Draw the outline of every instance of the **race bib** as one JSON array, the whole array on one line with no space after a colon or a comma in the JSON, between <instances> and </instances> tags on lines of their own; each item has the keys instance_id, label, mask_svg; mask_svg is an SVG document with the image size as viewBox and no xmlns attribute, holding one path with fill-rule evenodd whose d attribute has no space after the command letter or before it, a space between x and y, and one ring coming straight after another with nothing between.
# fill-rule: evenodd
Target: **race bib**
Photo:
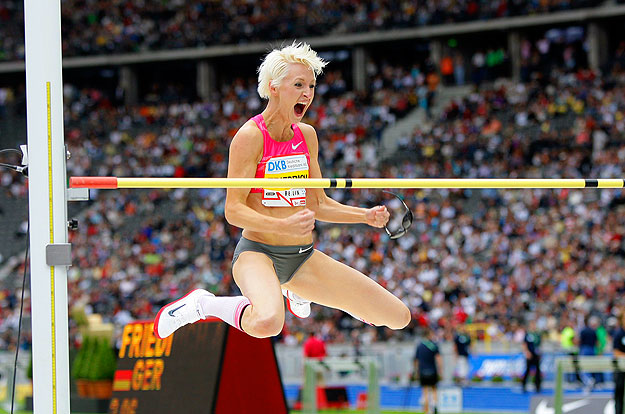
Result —
<instances>
[{"instance_id":1,"label":"race bib","mask_svg":"<svg viewBox=\"0 0 625 414\"><path fill-rule=\"evenodd\" d=\"M298 155L281 156L271 158L266 162L265 169L265 178L309 178L309 168L307 159L305 155L300 154ZM268 207L281 207L306 206L306 189L279 188L263 189L262 204Z\"/></svg>"}]
</instances>

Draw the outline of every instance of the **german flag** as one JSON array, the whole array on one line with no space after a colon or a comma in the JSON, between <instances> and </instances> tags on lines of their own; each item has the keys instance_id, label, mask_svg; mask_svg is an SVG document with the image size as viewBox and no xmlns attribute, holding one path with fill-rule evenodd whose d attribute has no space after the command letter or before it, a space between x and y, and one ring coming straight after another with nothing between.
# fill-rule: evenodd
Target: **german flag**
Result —
<instances>
[{"instance_id":1,"label":"german flag","mask_svg":"<svg viewBox=\"0 0 625 414\"><path fill-rule=\"evenodd\" d=\"M118 370L115 372L113 386L113 391L130 391L131 387L132 370Z\"/></svg>"}]
</instances>

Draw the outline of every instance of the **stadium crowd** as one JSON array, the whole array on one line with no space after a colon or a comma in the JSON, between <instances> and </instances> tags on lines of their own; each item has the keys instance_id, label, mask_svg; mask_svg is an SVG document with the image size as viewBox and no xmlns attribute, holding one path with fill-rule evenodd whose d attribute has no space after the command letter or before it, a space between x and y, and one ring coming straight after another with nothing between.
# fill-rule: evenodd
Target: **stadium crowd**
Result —
<instances>
[{"instance_id":1,"label":"stadium crowd","mask_svg":"<svg viewBox=\"0 0 625 414\"><path fill-rule=\"evenodd\" d=\"M460 0L443 2L431 0L424 2L378 0L374 1L361 1L341 0L337 1L317 0L312 2L298 1L245 1L239 0L215 2L206 0L158 2L153 0L134 2L123 0L96 1L90 0L63 0L61 4L63 51L64 57L116 53L133 53L143 51L177 49L284 39L401 28L490 19L511 16L527 15L598 6L603 0ZM23 60L25 51L24 46L23 1L7 0L0 3L0 61Z\"/></svg>"},{"instance_id":2,"label":"stadium crowd","mask_svg":"<svg viewBox=\"0 0 625 414\"><path fill-rule=\"evenodd\" d=\"M371 276L405 301L413 311L413 324L402 332L373 328L363 324L344 313L315 306L311 318L302 320L289 316L280 340L290 343L299 342L314 324L326 342L341 342L357 337L360 342L408 338L424 323L443 328L466 322L486 322L490 336L514 342L527 317L536 320L538 328L556 338L562 318L581 327L586 316L595 315L608 325L619 310L619 299L625 291L623 198L620 190L534 190L512 191L413 190L401 192L416 218L410 233L395 241L373 228L319 224L315 247ZM616 64L611 72L601 75L585 69L556 69L550 73L536 71L527 83L495 82L448 106L437 122L421 125L401 141L397 155L383 163L378 157L377 136L384 126L418 103L419 71L380 65L374 73L373 91L360 96L348 91L340 72L331 72L321 79L316 103L308 114L308 121L318 126L322 166L325 176L360 177L507 177L620 178L625 157L625 72ZM72 307L100 313L119 327L129 320L151 318L161 305L199 285L221 295L234 290L229 264L239 231L223 219L224 190L198 190L94 192L78 231L71 233L75 265L69 269L69 294ZM225 176L227 145L236 127L262 109L252 81L238 79L223 87L211 102L161 102L128 107L114 105L106 95L95 89L65 88L66 141L73 155L68 165L70 175L163 176ZM341 201L370 207L383 200L401 218L401 205L396 199L376 190L335 191L331 195ZM6 291L2 303L2 332L16 325L16 292ZM2 181L15 195L26 194L20 177L2 171Z\"/></svg>"}]
</instances>

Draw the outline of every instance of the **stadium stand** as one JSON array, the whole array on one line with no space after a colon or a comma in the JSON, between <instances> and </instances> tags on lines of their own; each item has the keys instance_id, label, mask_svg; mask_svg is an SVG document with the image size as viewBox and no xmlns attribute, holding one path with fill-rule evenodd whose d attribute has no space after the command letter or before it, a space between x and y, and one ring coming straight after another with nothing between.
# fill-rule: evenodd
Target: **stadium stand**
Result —
<instances>
[{"instance_id":1,"label":"stadium stand","mask_svg":"<svg viewBox=\"0 0 625 414\"><path fill-rule=\"evenodd\" d=\"M486 322L492 326L493 336L512 340L517 322L527 311L538 315L540 329L558 329L558 317L565 313L577 320L591 310L609 318L623 289L623 253L620 215L622 199L618 191L587 192L542 190L511 192L491 190L471 193L464 191L408 191L403 195L416 216L415 231L394 243L376 231L326 225L318 235L316 247L369 274L404 299L414 311L415 326L403 332L379 331L378 339L412 334L419 323ZM368 140L358 136L360 120L376 112L375 106L354 105L349 91L327 100L324 96L311 112L311 121L326 126L323 138L328 144L321 156L328 174L341 176L438 177L620 177L625 148L623 137L625 126L625 81L622 70L600 77L585 70L562 72L539 82L494 84L450 105L430 130L417 128L395 157L376 168L375 136ZM70 303L102 314L118 323L149 317L163 303L197 285L208 285L221 294L234 290L228 267L238 232L223 220L223 190L155 191L98 193L72 237L77 265L70 270ZM170 176L225 176L226 146L220 137L230 135L237 124L256 109L252 82L237 80L224 95L235 97L238 84L241 99L223 99L220 106L197 103L114 108L98 90L65 90L68 105L66 135L73 156L69 167L71 175ZM351 329L367 330L338 311L319 310L322 319L327 342L346 340ZM365 190L333 193L338 200L369 206L380 199L379 193ZM297 334L316 321L289 320L284 337ZM17 195L25 195L25 188L15 184Z\"/></svg>"},{"instance_id":2,"label":"stadium stand","mask_svg":"<svg viewBox=\"0 0 625 414\"><path fill-rule=\"evenodd\" d=\"M139 4L121 0L102 2L75 0L64 0L62 4L63 52L65 56L77 56L200 47L222 44L233 44L327 35L331 33L339 34L491 19L512 16L530 15L593 7L601 4L601 0L553 0L537 2L526 0L505 1L501 0L480 1L468 0L445 2L428 1L417 5L409 1L318 1L311 9L305 1L253 2L240 1L224 2L200 1L163 3L150 0ZM0 61L24 59L23 35L23 2L9 0L0 7L0 40Z\"/></svg>"},{"instance_id":3,"label":"stadium stand","mask_svg":"<svg viewBox=\"0 0 625 414\"><path fill-rule=\"evenodd\" d=\"M625 39L609 31L609 62L592 69L587 54L588 37L563 30L574 38L568 43L535 31L522 38L518 79L510 69L513 52L507 45L488 50L466 43L444 49L437 60L406 57L404 65L394 65L374 56L368 64L368 91L355 91L348 71L331 69L320 81L315 104L307 115L320 134L322 170L329 177L622 177L625 149ZM532 316L547 338L557 341L564 318L579 329L587 315L596 315L608 326L623 306L620 299L625 291L623 195L617 190L439 191L414 190L401 192L417 219L408 235L394 242L375 229L320 224L315 247L373 277L404 300L413 311L413 324L401 332L367 327L342 312L313 306L314 316L304 321L289 316L279 342L298 344L313 326L327 343L358 342L368 344L390 340L412 340L426 323L448 333L455 323L479 323L487 326L488 335L504 343L519 343L524 318ZM71 233L75 265L69 270L69 295L71 306L99 313L119 327L132 320L150 319L161 305L199 285L221 295L236 291L230 272L230 259L240 233L223 219L223 190L92 192L93 201L72 209L80 219L79 230ZM73 156L68 165L70 175L163 176L225 176L227 146L235 128L262 108L251 77L226 76L210 99L196 99L167 84L141 96L139 104L126 105L108 88L65 85L65 139ZM287 13L300 14L302 3L280 3L284 9L253 25L234 16L242 5L234 1L232 10L212 10L230 20L230 26L202 28L200 39L194 18L211 1L169 6L145 4L143 11L122 1L88 14L89 3L66 1L63 7L75 6L75 13L65 15L64 54L74 56L203 46L306 35L355 32L543 13L596 5L586 1L502 2L467 2L451 2L447 9L436 9L443 2L430 2L397 21L389 2L380 2L378 9L348 8L353 2L333 2L336 16L305 14L302 25L280 25ZM21 176L1 170L0 224L4 230L0 246L3 287L0 303L0 349L13 349L17 324L19 259L24 240L24 219L27 188ZM385 129L417 108L430 109L427 77L450 51L455 76L438 78L444 86L468 84L458 96L449 95L441 106L397 138L396 148L388 160L379 158L380 140ZM0 90L0 131L11 131L13 137L24 137L23 94L16 85L2 86ZM369 206L384 200L396 212L397 202L375 190L343 191L336 190L331 195L343 202ZM1 61L21 58L16 26L0 24ZM4 2L0 9L0 22L19 20L19 3ZM79 342L78 330L71 324L71 341ZM322 19L327 26L315 26L314 19ZM439 85L432 97L443 96ZM30 346L28 333L21 346Z\"/></svg>"}]
</instances>

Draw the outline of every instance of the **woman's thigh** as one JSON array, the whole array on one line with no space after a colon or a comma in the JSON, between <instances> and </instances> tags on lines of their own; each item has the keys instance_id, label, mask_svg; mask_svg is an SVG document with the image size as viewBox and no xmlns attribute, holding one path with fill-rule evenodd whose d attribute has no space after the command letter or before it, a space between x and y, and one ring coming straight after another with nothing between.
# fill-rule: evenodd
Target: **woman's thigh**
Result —
<instances>
[{"instance_id":1,"label":"woman's thigh","mask_svg":"<svg viewBox=\"0 0 625 414\"><path fill-rule=\"evenodd\" d=\"M284 303L279 282L274 269L272 261L267 256L262 253L249 251L245 251L240 254L232 269L234 280L244 296L248 298L252 305L252 310L254 314L261 314L267 317L278 317L284 319Z\"/></svg>"},{"instance_id":2,"label":"woman's thigh","mask_svg":"<svg viewBox=\"0 0 625 414\"><path fill-rule=\"evenodd\" d=\"M397 329L405 326L410 321L410 311L400 300L366 275L350 267L331 258L323 253L316 250L309 260L305 262L290 281L282 286L311 301L327 306L343 310L361 318L375 325L385 325Z\"/></svg>"}]
</instances>

